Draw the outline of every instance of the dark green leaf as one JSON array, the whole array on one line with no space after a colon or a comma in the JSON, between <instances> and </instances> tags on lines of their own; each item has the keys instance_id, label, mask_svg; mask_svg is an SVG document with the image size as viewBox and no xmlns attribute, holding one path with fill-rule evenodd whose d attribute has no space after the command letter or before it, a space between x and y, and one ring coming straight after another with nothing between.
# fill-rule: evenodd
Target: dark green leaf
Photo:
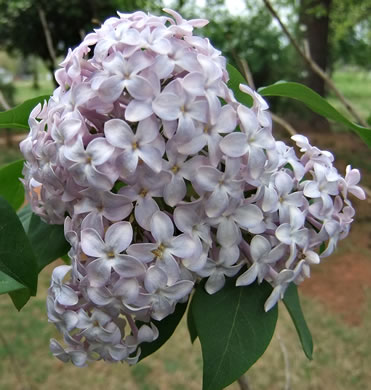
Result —
<instances>
[{"instance_id":1,"label":"dark green leaf","mask_svg":"<svg viewBox=\"0 0 371 390\"><path fill-rule=\"evenodd\" d=\"M28 205L21 209L18 213L33 249L37 263L39 272L47 265L66 254L71 247L64 237L64 230L63 225L51 225L44 222L36 215L32 213L31 209Z\"/></svg>"},{"instance_id":2,"label":"dark green leaf","mask_svg":"<svg viewBox=\"0 0 371 390\"><path fill-rule=\"evenodd\" d=\"M191 306L190 304L188 309L187 316L187 325L191 341L192 345L198 336L194 321L192 311Z\"/></svg>"},{"instance_id":3,"label":"dark green leaf","mask_svg":"<svg viewBox=\"0 0 371 390\"><path fill-rule=\"evenodd\" d=\"M237 380L242 375L260 358L271 341L276 325L278 311L277 306L265 314L264 304L272 290L271 286L264 281L261 285L255 284L245 287L235 287L235 279L229 279L223 289L211 296L205 291L203 282L197 288L191 303L193 317L202 348L203 360L203 390L220 390Z\"/></svg>"},{"instance_id":4,"label":"dark green leaf","mask_svg":"<svg viewBox=\"0 0 371 390\"><path fill-rule=\"evenodd\" d=\"M289 313L297 331L304 352L308 359L312 360L313 348L313 343L312 336L308 327L305 320L300 304L297 287L294 283L290 283L292 284L287 288L283 301Z\"/></svg>"},{"instance_id":5,"label":"dark green leaf","mask_svg":"<svg viewBox=\"0 0 371 390\"><path fill-rule=\"evenodd\" d=\"M14 305L17 309L19 311L23 308L30 298L31 296L30 291L27 287L22 289L10 292L9 294L11 298Z\"/></svg>"},{"instance_id":6,"label":"dark green leaf","mask_svg":"<svg viewBox=\"0 0 371 390\"><path fill-rule=\"evenodd\" d=\"M51 96L45 95L39 97L33 98L26 101L18 106L14 108L4 112L0 112L0 128L18 128L27 129L29 128L28 123L29 116L32 110L38 103L42 103L46 100Z\"/></svg>"},{"instance_id":7,"label":"dark green leaf","mask_svg":"<svg viewBox=\"0 0 371 390\"><path fill-rule=\"evenodd\" d=\"M239 89L239 85L242 84L248 84L244 77L241 74L235 67L230 64L227 64L227 70L229 74L230 79L227 84L230 89L234 92L234 95L237 101L243 104L248 107L252 107L253 105L253 99L250 95L243 92Z\"/></svg>"},{"instance_id":8,"label":"dark green leaf","mask_svg":"<svg viewBox=\"0 0 371 390\"><path fill-rule=\"evenodd\" d=\"M141 353L139 361L150 355L156 351L171 337L182 318L185 312L188 303L177 303L174 313L164 318L163 320L159 321L154 320L152 321L159 331L159 335L158 339L153 342L149 343L145 343L141 344ZM138 323L139 325L142 323Z\"/></svg>"},{"instance_id":9,"label":"dark green leaf","mask_svg":"<svg viewBox=\"0 0 371 390\"><path fill-rule=\"evenodd\" d=\"M20 283L29 288L32 295L36 295L38 273L36 260L31 246L26 234L18 217L8 202L4 198L0 197L0 270L8 275Z\"/></svg>"},{"instance_id":10,"label":"dark green leaf","mask_svg":"<svg viewBox=\"0 0 371 390\"><path fill-rule=\"evenodd\" d=\"M315 112L327 118L343 124L347 126L353 130L364 140L367 145L371 147L371 129L358 125L352 122L345 117L332 106L322 97L317 93L311 89L299 83L281 81L269 86L260 88L258 91L262 96L279 96L291 98L302 102Z\"/></svg>"},{"instance_id":11,"label":"dark green leaf","mask_svg":"<svg viewBox=\"0 0 371 390\"><path fill-rule=\"evenodd\" d=\"M22 175L23 163L25 162L22 160L18 160L18 161L5 165L0 168L0 195L8 201L15 210L16 210L23 204L24 200L24 188L22 184L19 179Z\"/></svg>"},{"instance_id":12,"label":"dark green leaf","mask_svg":"<svg viewBox=\"0 0 371 390\"><path fill-rule=\"evenodd\" d=\"M20 220L25 231L26 232L28 232L31 219L33 213L32 212L30 204L28 204L23 207L17 212L18 217Z\"/></svg>"},{"instance_id":13,"label":"dark green leaf","mask_svg":"<svg viewBox=\"0 0 371 390\"><path fill-rule=\"evenodd\" d=\"M8 275L3 272L0 271L0 294L8 293L11 291L18 290L24 288L24 286Z\"/></svg>"}]
</instances>

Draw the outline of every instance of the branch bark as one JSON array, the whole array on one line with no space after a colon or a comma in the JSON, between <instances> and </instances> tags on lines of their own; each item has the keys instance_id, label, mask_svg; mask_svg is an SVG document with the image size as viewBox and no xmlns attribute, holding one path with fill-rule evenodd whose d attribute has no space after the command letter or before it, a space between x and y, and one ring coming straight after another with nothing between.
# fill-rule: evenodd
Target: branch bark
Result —
<instances>
[{"instance_id":1,"label":"branch bark","mask_svg":"<svg viewBox=\"0 0 371 390\"><path fill-rule=\"evenodd\" d=\"M242 71L242 73L251 88L255 90L256 89L252 73L248 64L248 60L239 58L236 54L234 54L235 60L240 64L240 68ZM271 112L271 116L273 121L277 123L281 126L292 136L298 133L296 131L291 124L281 117Z\"/></svg>"},{"instance_id":2,"label":"branch bark","mask_svg":"<svg viewBox=\"0 0 371 390\"><path fill-rule=\"evenodd\" d=\"M11 108L4 96L1 90L0 92L0 104L5 110L9 110Z\"/></svg>"},{"instance_id":3,"label":"branch bark","mask_svg":"<svg viewBox=\"0 0 371 390\"><path fill-rule=\"evenodd\" d=\"M287 349L278 331L277 333L277 337L284 360L285 374L285 385L284 389L287 390L291 390L291 377L290 366Z\"/></svg>"},{"instance_id":4,"label":"branch bark","mask_svg":"<svg viewBox=\"0 0 371 390\"><path fill-rule=\"evenodd\" d=\"M12 133L11 129L7 128L5 130L6 146L8 147L12 147L13 143ZM3 106L4 109L7 110L11 109L11 108L3 94L1 90L0 93L0 105Z\"/></svg>"},{"instance_id":5,"label":"branch bark","mask_svg":"<svg viewBox=\"0 0 371 390\"><path fill-rule=\"evenodd\" d=\"M274 9L269 0L262 0L272 15L277 21L281 27L283 31L288 38L290 42L294 47L299 54L306 62L314 72L320 76L333 91L337 97L341 102L344 106L350 115L359 123L365 127L369 127L365 121L357 111L354 107L345 97L340 91L332 80L323 69L319 67L317 63L311 58L310 53L307 53L301 48L296 40L290 32L282 21L277 13Z\"/></svg>"},{"instance_id":6,"label":"branch bark","mask_svg":"<svg viewBox=\"0 0 371 390\"><path fill-rule=\"evenodd\" d=\"M53 68L55 68L55 65L57 61L52 39L51 33L49 28L44 10L40 7L38 7L38 12L39 16L43 29L50 58L52 62Z\"/></svg>"},{"instance_id":7,"label":"branch bark","mask_svg":"<svg viewBox=\"0 0 371 390\"><path fill-rule=\"evenodd\" d=\"M250 388L246 374L244 374L238 379L238 383L240 387L241 390L251 390L251 388Z\"/></svg>"}]
</instances>

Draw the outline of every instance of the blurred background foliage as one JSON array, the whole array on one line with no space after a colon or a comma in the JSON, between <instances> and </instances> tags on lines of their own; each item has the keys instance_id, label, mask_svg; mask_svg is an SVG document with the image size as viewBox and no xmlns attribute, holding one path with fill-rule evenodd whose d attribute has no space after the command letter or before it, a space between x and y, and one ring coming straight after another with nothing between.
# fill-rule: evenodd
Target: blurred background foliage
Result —
<instances>
[{"instance_id":1,"label":"blurred background foliage","mask_svg":"<svg viewBox=\"0 0 371 390\"><path fill-rule=\"evenodd\" d=\"M23 56L22 66L18 67L18 73L31 74L37 72L35 57L42 60L46 68L53 72L58 65L49 51L42 20L44 14L56 57L61 60L66 53L68 48L76 46L84 36L108 17L115 15L115 11L129 12L140 9L158 13L164 6L172 7L180 12L186 17L207 17L211 23L199 33L209 37L213 44L222 51L229 61L240 67L239 59L245 59L249 64L257 86L265 85L281 79L305 80L310 72L291 46L279 27L272 19L263 2L254 0L237 0L233 1L213 0L154 0L52 0L0 0L0 49L16 56ZM302 45L304 39L308 39L312 57L324 68L331 72L340 66L356 66L370 70L371 44L371 0L273 0L272 3L282 16L289 29ZM0 55L0 67L13 71L4 59ZM311 86L320 93L325 94L315 85Z\"/></svg>"}]
</instances>

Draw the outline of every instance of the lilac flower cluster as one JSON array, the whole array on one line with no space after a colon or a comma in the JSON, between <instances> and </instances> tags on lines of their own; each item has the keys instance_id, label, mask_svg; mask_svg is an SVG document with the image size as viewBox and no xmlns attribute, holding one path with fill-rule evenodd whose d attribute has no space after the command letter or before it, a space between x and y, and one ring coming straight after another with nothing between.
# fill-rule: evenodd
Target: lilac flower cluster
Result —
<instances>
[{"instance_id":1,"label":"lilac flower cluster","mask_svg":"<svg viewBox=\"0 0 371 390\"><path fill-rule=\"evenodd\" d=\"M267 280L274 288L265 305L266 310L272 308L283 295L290 282L299 283L310 274L310 266L332 253L338 240L347 236L354 213L348 194L364 199L364 192L357 184L360 178L358 170L348 168L344 179L333 166L333 155L310 145L304 135L292 137L302 153L298 158L293 148L273 138L271 120L266 102L247 86L241 85L241 90L253 98L254 104L249 108L237 102L227 85L228 77L224 59L207 39L191 35L193 28L205 26L206 20L185 20L174 11L164 10L173 17L158 17L140 12L112 17L67 55L56 75L59 86L47 103L34 109L29 120L31 131L20 147L26 159L24 184L32 210L49 223L64 224L66 238L72 247L69 253L72 265L59 266L54 270L47 300L48 316L63 335L66 347L52 339L51 350L58 358L82 367L89 360L126 361L133 365L140 357L140 343L154 341L158 336L158 331L152 320L161 320L173 312L177 303L186 301L196 282L207 277L205 288L211 295L224 287L225 278L237 275L236 286L243 286Z\"/></svg>"}]
</instances>

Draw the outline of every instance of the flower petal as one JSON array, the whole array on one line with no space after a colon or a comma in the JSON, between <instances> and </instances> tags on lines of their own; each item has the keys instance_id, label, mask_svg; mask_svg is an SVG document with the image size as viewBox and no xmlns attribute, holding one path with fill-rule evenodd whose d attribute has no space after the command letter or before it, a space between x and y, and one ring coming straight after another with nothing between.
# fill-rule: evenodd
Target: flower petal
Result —
<instances>
[{"instance_id":1,"label":"flower petal","mask_svg":"<svg viewBox=\"0 0 371 390\"><path fill-rule=\"evenodd\" d=\"M130 244L132 240L133 236L133 232L132 227L130 223L125 221L126 222L118 222L110 226L107 230L105 236L105 240L106 244L113 249L116 253L120 253L126 249Z\"/></svg>"}]
</instances>

